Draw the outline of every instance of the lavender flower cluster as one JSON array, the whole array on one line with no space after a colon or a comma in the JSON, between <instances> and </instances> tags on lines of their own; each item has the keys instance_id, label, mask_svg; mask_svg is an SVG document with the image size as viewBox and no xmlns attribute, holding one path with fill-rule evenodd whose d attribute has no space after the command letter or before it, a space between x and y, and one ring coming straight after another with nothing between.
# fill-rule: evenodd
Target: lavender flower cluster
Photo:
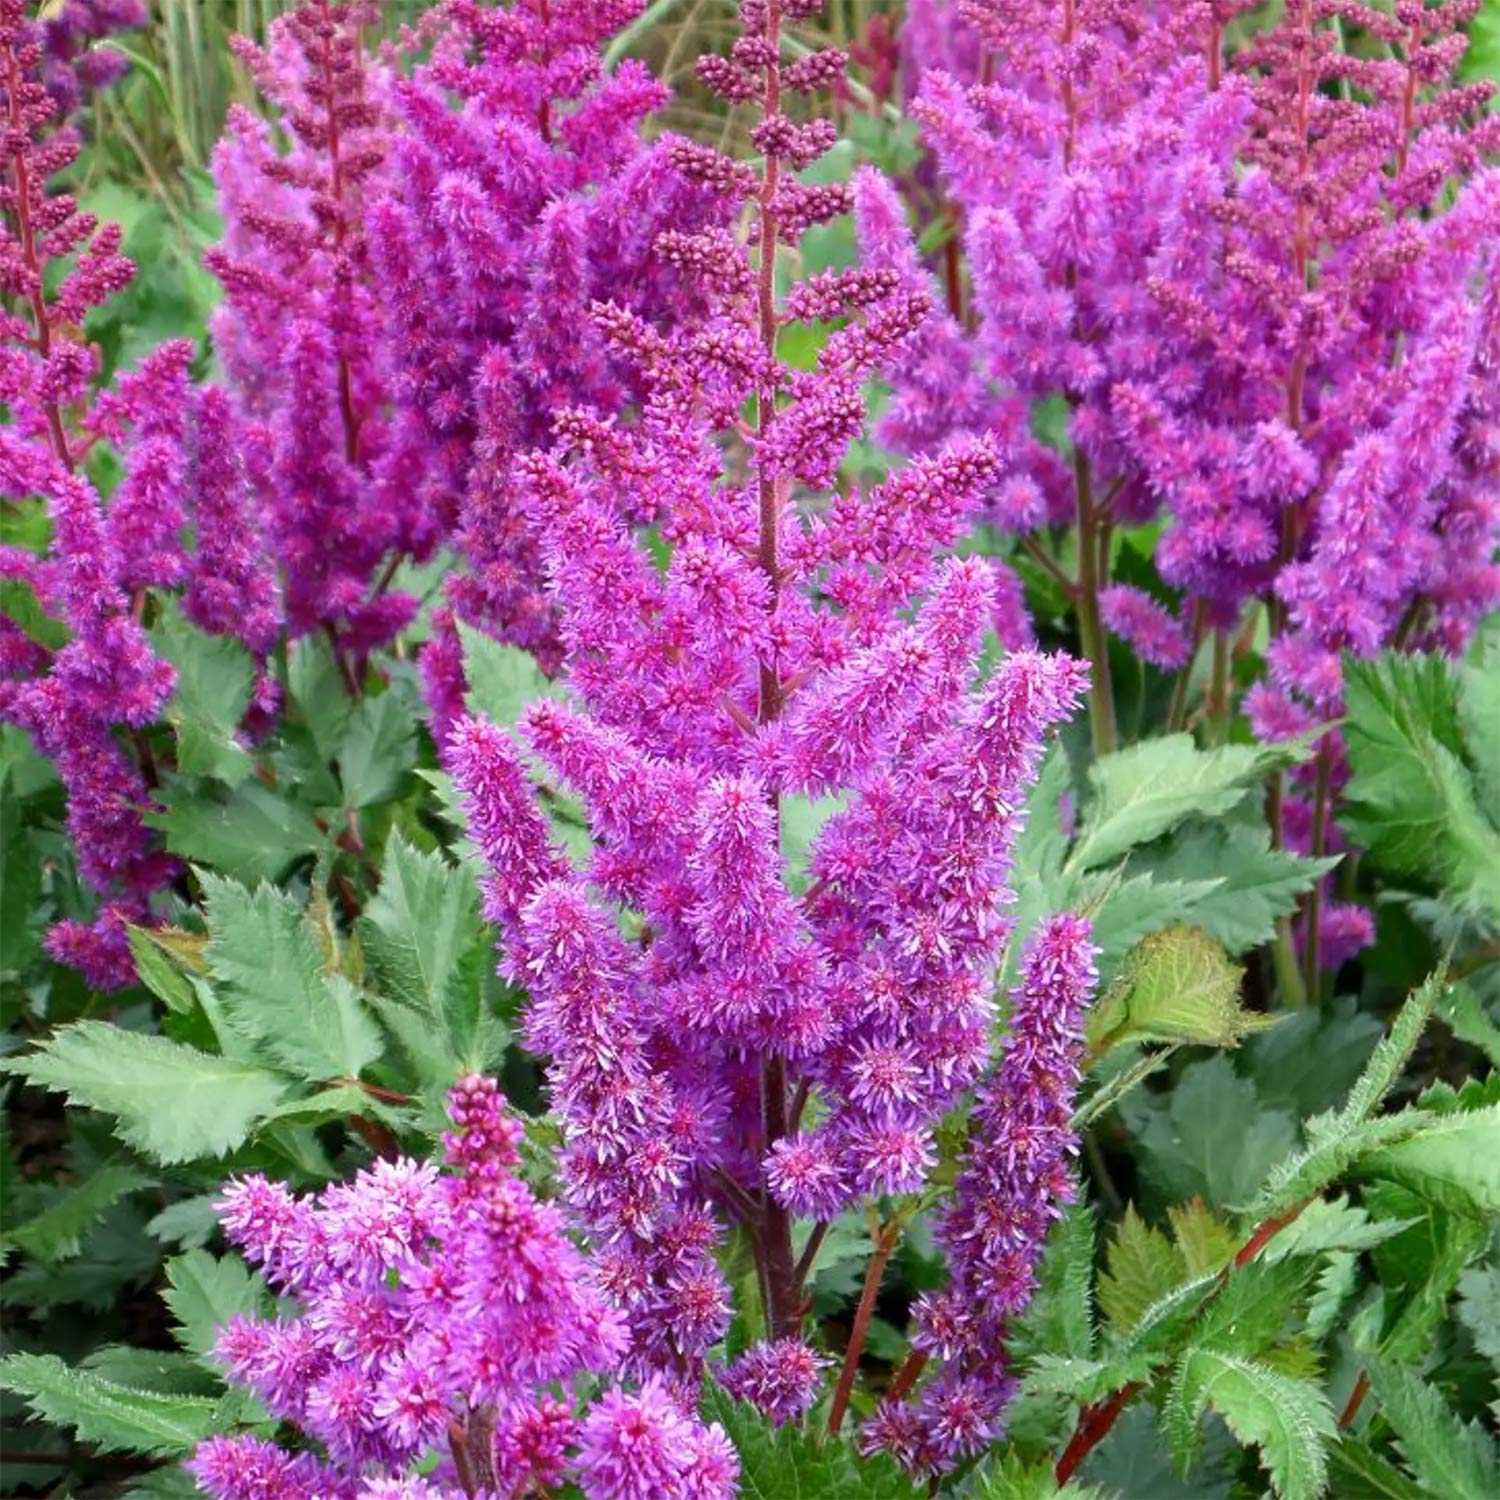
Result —
<instances>
[{"instance_id":1,"label":"lavender flower cluster","mask_svg":"<svg viewBox=\"0 0 1500 1500\"><path fill-rule=\"evenodd\" d=\"M542 1494L571 1479L593 1500L731 1500L739 1464L721 1428L704 1426L657 1380L629 1392L612 1386L585 1410L559 1393L583 1373L606 1378L618 1368L625 1343L624 1325L599 1288L592 1268L567 1237L561 1215L515 1176L521 1127L503 1108L494 1081L473 1076L460 1080L450 1097L445 1174L432 1163L388 1160L307 1200L259 1176L231 1182L219 1206L226 1234L295 1310L270 1319L238 1317L222 1329L216 1352L230 1379L256 1393L270 1413L318 1443L323 1456L288 1450L253 1434L203 1442L189 1466L211 1500L447 1500L458 1496ZM433 1448L445 1453L439 1468L413 1466Z\"/></svg>"}]
</instances>

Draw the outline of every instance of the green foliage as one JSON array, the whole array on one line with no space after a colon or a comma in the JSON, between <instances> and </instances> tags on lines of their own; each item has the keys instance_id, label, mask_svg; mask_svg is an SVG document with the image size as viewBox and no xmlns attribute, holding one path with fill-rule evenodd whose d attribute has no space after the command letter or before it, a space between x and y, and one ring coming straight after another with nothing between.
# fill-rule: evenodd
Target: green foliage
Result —
<instances>
[{"instance_id":1,"label":"green foliage","mask_svg":"<svg viewBox=\"0 0 1500 1500\"><path fill-rule=\"evenodd\" d=\"M1269 771L1293 758L1289 752L1234 745L1207 751L1198 749L1190 735L1178 734L1154 738L1100 759L1090 771L1092 800L1069 863L1082 870L1110 864L1138 846L1151 842L1192 815L1216 817L1232 810Z\"/></svg>"},{"instance_id":2,"label":"green foliage","mask_svg":"<svg viewBox=\"0 0 1500 1500\"><path fill-rule=\"evenodd\" d=\"M1244 1035L1271 1024L1267 1018L1246 1013L1240 1006L1240 983L1244 970L1229 962L1222 947L1198 928L1176 925L1144 937L1132 951L1116 981L1089 1014L1088 1046L1095 1055L1125 1043L1148 1041L1201 1043L1223 1047L1234 1047Z\"/></svg>"},{"instance_id":3,"label":"green foliage","mask_svg":"<svg viewBox=\"0 0 1500 1500\"><path fill-rule=\"evenodd\" d=\"M1374 1359L1366 1367L1373 1395L1394 1433L1405 1465L1430 1494L1449 1500L1492 1500L1500 1486L1500 1465L1493 1440L1478 1425L1462 1423L1440 1392L1407 1369Z\"/></svg>"},{"instance_id":4,"label":"green foliage","mask_svg":"<svg viewBox=\"0 0 1500 1500\"><path fill-rule=\"evenodd\" d=\"M260 1278L252 1274L237 1255L217 1258L198 1248L172 1258L166 1265L167 1290L162 1295L176 1322L175 1334L184 1349L198 1356L207 1356L215 1344L218 1328L237 1315L264 1315L270 1307L270 1294Z\"/></svg>"},{"instance_id":5,"label":"green foliage","mask_svg":"<svg viewBox=\"0 0 1500 1500\"><path fill-rule=\"evenodd\" d=\"M858 1459L853 1448L840 1438L820 1442L793 1424L775 1427L749 1405L732 1401L716 1385L707 1386L703 1404L705 1418L719 1421L734 1444L741 1460L740 1500L918 1500L925 1493L883 1455L867 1460Z\"/></svg>"},{"instance_id":6,"label":"green foliage","mask_svg":"<svg viewBox=\"0 0 1500 1500\"><path fill-rule=\"evenodd\" d=\"M1495 730L1473 747L1467 743L1465 718L1477 730L1487 718L1478 705L1494 692L1492 679L1500 672L1500 655L1492 651L1467 688L1468 713L1460 710L1461 681L1457 667L1439 655L1388 655L1372 662L1350 662L1346 677L1347 725L1345 731L1352 776L1345 790L1340 820L1347 832L1385 869L1398 876L1415 877L1460 909L1482 919L1491 930L1500 927L1500 881L1495 880L1495 851L1500 845L1500 822L1494 815ZM1472 767L1484 767L1482 783Z\"/></svg>"},{"instance_id":7,"label":"green foliage","mask_svg":"<svg viewBox=\"0 0 1500 1500\"><path fill-rule=\"evenodd\" d=\"M1325 1446L1335 1433L1334 1415L1325 1395L1314 1382L1281 1374L1263 1363L1205 1348L1194 1348L1184 1355L1173 1371L1164 1412L1164 1425L1178 1463L1185 1469L1198 1449L1198 1425L1206 1409L1217 1411L1238 1439L1259 1449L1273 1491L1284 1500L1314 1500L1325 1488L1327 1469Z\"/></svg>"},{"instance_id":8,"label":"green foliage","mask_svg":"<svg viewBox=\"0 0 1500 1500\"><path fill-rule=\"evenodd\" d=\"M255 1053L298 1077L317 1079L355 1079L381 1052L381 1035L350 983L340 975L327 973L324 957L302 915L287 895L264 884L255 891L200 871L211 938L207 952L227 1019L236 1032L253 1041Z\"/></svg>"},{"instance_id":9,"label":"green foliage","mask_svg":"<svg viewBox=\"0 0 1500 1500\"><path fill-rule=\"evenodd\" d=\"M104 1450L167 1456L185 1454L204 1438L223 1428L218 1401L193 1395L166 1395L122 1385L95 1372L70 1368L54 1355L13 1354L0 1361L0 1387L22 1396L36 1415L74 1430L80 1441L91 1443Z\"/></svg>"},{"instance_id":10,"label":"green foliage","mask_svg":"<svg viewBox=\"0 0 1500 1500\"><path fill-rule=\"evenodd\" d=\"M66 1189L44 1210L0 1236L0 1245L13 1245L39 1260L51 1263L78 1255L84 1235L92 1229L104 1212L123 1196L149 1185L148 1180L133 1168L120 1162L104 1165L75 1186Z\"/></svg>"},{"instance_id":11,"label":"green foliage","mask_svg":"<svg viewBox=\"0 0 1500 1500\"><path fill-rule=\"evenodd\" d=\"M64 1092L72 1102L117 1116L119 1134L131 1145L164 1164L220 1157L243 1143L256 1123L265 1119L286 1096L287 1080L256 1064L204 1052L194 1047L96 1021L83 1021L56 1031L35 1052L0 1062L0 1068L39 1085Z\"/></svg>"}]
</instances>

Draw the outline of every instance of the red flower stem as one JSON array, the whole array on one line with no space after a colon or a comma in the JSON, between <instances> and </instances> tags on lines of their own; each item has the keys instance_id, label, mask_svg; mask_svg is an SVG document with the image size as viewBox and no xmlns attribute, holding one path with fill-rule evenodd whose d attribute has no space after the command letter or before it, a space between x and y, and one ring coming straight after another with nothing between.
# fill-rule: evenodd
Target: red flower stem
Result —
<instances>
[{"instance_id":1,"label":"red flower stem","mask_svg":"<svg viewBox=\"0 0 1500 1500\"><path fill-rule=\"evenodd\" d=\"M860 1300L857 1306L843 1362L828 1419L827 1430L830 1436L838 1433L846 1413L886 1266L900 1238L901 1225L899 1220L891 1220L880 1232L868 1268Z\"/></svg>"},{"instance_id":2,"label":"red flower stem","mask_svg":"<svg viewBox=\"0 0 1500 1500\"><path fill-rule=\"evenodd\" d=\"M1090 1452L1107 1436L1117 1418L1136 1393L1143 1388L1144 1382L1129 1382L1102 1400L1083 1408L1072 1436L1055 1468L1055 1478L1059 1487L1065 1484ZM1317 1197L1311 1194L1281 1213L1271 1216L1258 1225L1220 1275L1205 1302L1218 1293L1227 1282L1233 1270L1243 1268L1283 1229L1293 1222Z\"/></svg>"},{"instance_id":3,"label":"red flower stem","mask_svg":"<svg viewBox=\"0 0 1500 1500\"><path fill-rule=\"evenodd\" d=\"M1347 1401L1337 1419L1337 1427L1342 1430L1351 1426L1356 1417L1364 1399L1370 1388L1367 1372L1361 1371L1358 1376Z\"/></svg>"}]
</instances>

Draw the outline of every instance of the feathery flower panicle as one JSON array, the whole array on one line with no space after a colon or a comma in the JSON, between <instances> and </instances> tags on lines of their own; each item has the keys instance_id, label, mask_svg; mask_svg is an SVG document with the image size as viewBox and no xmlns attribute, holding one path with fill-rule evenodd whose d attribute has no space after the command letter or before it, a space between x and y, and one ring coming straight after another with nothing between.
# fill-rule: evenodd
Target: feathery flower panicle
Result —
<instances>
[{"instance_id":1,"label":"feathery flower panicle","mask_svg":"<svg viewBox=\"0 0 1500 1500\"><path fill-rule=\"evenodd\" d=\"M624 1333L591 1268L564 1232L560 1217L514 1175L522 1126L504 1110L494 1081L471 1075L458 1081L449 1098L451 1128L444 1138L447 1169L411 1160L381 1161L354 1179L303 1199L258 1176L229 1183L219 1206L226 1233L293 1308L271 1319L236 1318L222 1329L216 1351L230 1378L254 1391L274 1415L321 1445L327 1461L292 1454L255 1436L210 1439L190 1464L201 1489L216 1500L262 1500L265 1495L438 1496L547 1492L572 1479L589 1495L730 1500L738 1467L721 1429L705 1427L666 1387L649 1382L637 1391L608 1390L586 1415L563 1392L581 1372L607 1377L618 1369ZM428 1479L426 1458L434 1449L443 1457Z\"/></svg>"},{"instance_id":2,"label":"feathery flower panicle","mask_svg":"<svg viewBox=\"0 0 1500 1500\"><path fill-rule=\"evenodd\" d=\"M1500 603L1495 448L1485 435L1500 387L1493 354L1500 188L1492 165L1500 121L1482 112L1488 88L1451 82L1472 5L1379 7L1352 0L1298 0L1227 63L1224 38L1241 0L1177 7L1070 6L1027 0L932 0L916 7L906 49L910 88L966 246L970 286L949 275L949 316L933 321L893 376L896 392L881 437L896 450L920 455L977 431L991 433L1004 462L987 496L991 520L1035 544L1041 528L1073 522L1087 566L1071 581L1084 647L1094 662L1095 749L1114 746L1106 637L1116 633L1162 670L1182 670L1198 639L1217 632L1224 660L1248 609L1266 608L1270 624L1269 676L1244 702L1255 731L1270 739L1298 735L1341 712L1340 656L1399 646L1461 650L1481 612ZM1109 580L1105 530L1160 514L1168 521L1154 556L1175 608ZM858 201L861 241L876 263L897 267L912 288L934 283L909 246L899 205L867 190ZM1029 403L1060 396L1068 406L1066 459L1029 434ZM1337 741L1325 736L1316 766L1296 773L1295 797L1337 790ZM1350 22L1383 44L1379 58L1349 54L1339 40Z\"/></svg>"},{"instance_id":3,"label":"feathery flower panicle","mask_svg":"<svg viewBox=\"0 0 1500 1500\"><path fill-rule=\"evenodd\" d=\"M917 1303L914 1347L938 1366L909 1406L888 1402L866 1426L866 1447L887 1449L913 1470L944 1471L994 1441L1015 1385L1004 1369L1005 1321L1024 1310L1034 1293L1036 1269L1050 1224L1075 1194L1071 1162L1078 1143L1070 1124L1083 1051L1083 1016L1095 988L1094 950L1087 921L1066 912L1047 919L1027 946L1011 1005L1001 1060L979 1089L953 1195L942 1211L937 1235L948 1256L949 1284Z\"/></svg>"},{"instance_id":4,"label":"feathery flower panicle","mask_svg":"<svg viewBox=\"0 0 1500 1500\"><path fill-rule=\"evenodd\" d=\"M793 1215L827 1220L849 1206L921 1187L935 1159L935 1125L985 1071L992 975L1007 929L1011 849L1049 730L1071 714L1088 680L1077 662L1020 649L979 685L979 655L997 619L1018 635L1013 582L983 559L950 557L1005 461L994 440L956 442L861 488L839 477L850 441L865 430L864 385L920 341L932 298L898 265L866 265L779 284L775 257L810 225L846 212L857 193L799 177L832 143L796 96L835 77L843 58L830 52L782 66L782 26L817 9L806 0L744 0L741 37L699 75L727 100L758 101L755 166L685 140L667 142L672 168L709 200L703 224L659 233L648 261L679 276L701 315L673 321L618 295L596 304L593 321L636 395L628 412L563 411L550 449L526 453L513 470L556 612L570 695L529 707L517 728L538 763L530 772L510 734L481 720L459 720L443 750L487 865L486 908L501 929L504 970L529 991L528 1043L548 1056L552 1104L562 1123L564 1196L599 1253L601 1281L631 1326L631 1365L691 1388L729 1319L728 1291L712 1252L728 1221L750 1229L767 1295L768 1341L725 1374L729 1386L786 1420L817 1400L820 1362L800 1338L805 1299L790 1237ZM584 802L594 839L587 869L578 869L551 843L534 776ZM779 358L778 333L790 322L832 323L812 370ZM822 800L803 877L787 866L793 820L806 824L813 796ZM746 222L748 243L725 231Z\"/></svg>"},{"instance_id":5,"label":"feathery flower panicle","mask_svg":"<svg viewBox=\"0 0 1500 1500\"><path fill-rule=\"evenodd\" d=\"M143 730L157 719L174 687L173 669L154 654L141 622L148 589L181 586L194 568L186 538L194 517L193 453L197 442L189 380L190 344L170 341L101 390L97 354L78 331L83 319L131 282L135 267L121 255L119 227L99 224L51 181L75 160L80 142L42 79L50 33L27 20L20 0L0 2L0 99L17 126L6 138L4 212L0 220L0 284L13 308L0 319L0 396L11 422L0 438L0 495L9 506L39 497L51 518L51 539L45 556L7 546L0 561L5 576L26 585L69 637L52 650L8 622L0 641L0 718L23 727L53 764L68 796L67 826L82 878L100 897L96 918L62 920L48 935L48 950L99 988L118 988L133 977L125 924L149 920L151 895L172 880L176 865L161 853L145 824L154 773L148 756L125 751L120 732ZM100 442L120 455L123 477L106 507L83 469L88 452ZM129 23L132 7L68 5L55 19L76 31ZM276 630L265 617L258 623L263 656ZM212 548L213 519L199 516L198 535Z\"/></svg>"},{"instance_id":6,"label":"feathery flower panicle","mask_svg":"<svg viewBox=\"0 0 1500 1500\"><path fill-rule=\"evenodd\" d=\"M568 407L611 415L628 397L629 372L587 315L594 299L610 295L641 311L669 318L690 312L677 269L651 252L656 235L672 225L691 231L704 216L703 195L671 166L666 144L647 149L639 139L640 120L666 100L666 91L633 59L606 73L601 54L610 37L639 12L637 0L605 5L582 0L494 9L466 2L443 8L429 58L389 87L392 139L379 193L366 193L369 252L389 313L389 391L396 404L395 430L408 455L399 477L419 500L426 522L461 555L422 664L439 739L460 709L463 688L457 622L526 648L550 671L560 664L554 612L546 597L534 537L515 503L515 455L546 440L556 413Z\"/></svg>"}]
</instances>

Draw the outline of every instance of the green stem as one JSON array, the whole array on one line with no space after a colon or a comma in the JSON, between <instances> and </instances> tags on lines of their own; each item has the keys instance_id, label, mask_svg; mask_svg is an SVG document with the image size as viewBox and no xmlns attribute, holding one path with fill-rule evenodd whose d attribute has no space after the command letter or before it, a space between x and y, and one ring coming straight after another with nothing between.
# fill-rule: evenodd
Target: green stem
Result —
<instances>
[{"instance_id":1,"label":"green stem","mask_svg":"<svg viewBox=\"0 0 1500 1500\"><path fill-rule=\"evenodd\" d=\"M1085 453L1075 445L1073 457L1078 528L1079 572L1077 607L1082 648L1092 665L1090 689L1090 721L1095 759L1114 751L1118 743L1108 651L1108 638L1100 620L1099 593L1107 581L1107 558L1101 563L1099 520L1093 505L1091 466Z\"/></svg>"}]
</instances>

